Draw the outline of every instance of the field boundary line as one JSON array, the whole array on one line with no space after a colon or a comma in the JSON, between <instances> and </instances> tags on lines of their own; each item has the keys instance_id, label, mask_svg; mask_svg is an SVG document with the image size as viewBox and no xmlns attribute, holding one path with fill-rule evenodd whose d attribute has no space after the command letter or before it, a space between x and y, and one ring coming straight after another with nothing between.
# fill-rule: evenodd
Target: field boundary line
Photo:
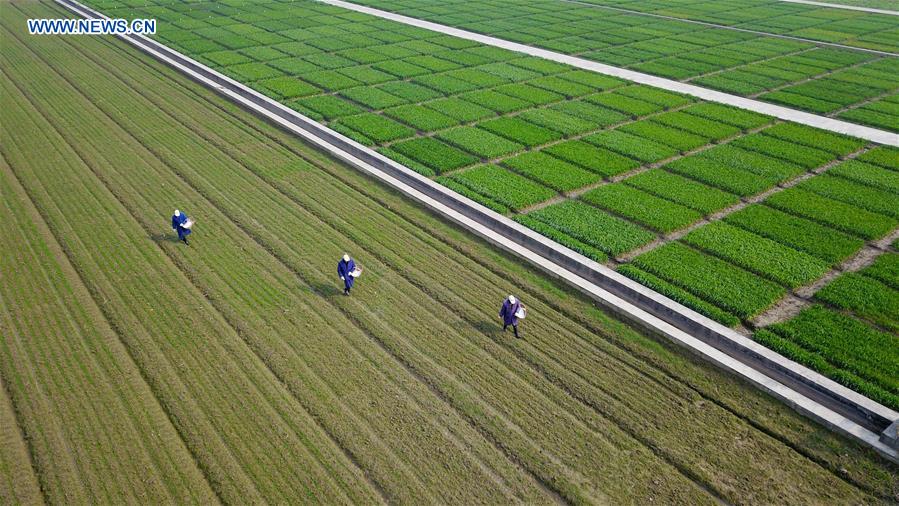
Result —
<instances>
[{"instance_id":1,"label":"field boundary line","mask_svg":"<svg viewBox=\"0 0 899 506\"><path fill-rule=\"evenodd\" d=\"M722 92L644 73L600 63L585 59L477 33L364 6L341 0L316 0L323 3L468 40L557 62L579 68L666 90L689 95L708 101L728 105L809 126L855 137L882 144L899 147L899 134L889 132L848 122ZM880 54L899 56L892 53L876 52Z\"/></svg>"},{"instance_id":2,"label":"field boundary line","mask_svg":"<svg viewBox=\"0 0 899 506\"><path fill-rule=\"evenodd\" d=\"M632 323L686 347L715 365L731 372L781 400L798 411L843 434L867 445L889 460L899 463L899 451L880 440L877 432L899 419L898 413L764 347L748 338L693 311L488 209L341 135L255 91L157 42L142 36L123 35L124 40L251 110L327 151L332 155L393 188L471 232L520 257L585 293L607 309ZM72 0L54 0L79 15L90 18L105 16Z\"/></svg>"},{"instance_id":3,"label":"field boundary line","mask_svg":"<svg viewBox=\"0 0 899 506\"><path fill-rule=\"evenodd\" d=\"M776 0L781 2L801 4L816 6L820 7L840 9L887 15L895 16L899 16L899 11L859 6L855 6L840 4L807 0Z\"/></svg>"},{"instance_id":4,"label":"field boundary line","mask_svg":"<svg viewBox=\"0 0 899 506\"><path fill-rule=\"evenodd\" d=\"M723 29L771 37L810 43L821 46L825 46L878 54L885 56L899 56L899 54L891 52L831 42L823 41L801 37L782 34L778 34L757 30L719 24L703 21L647 12L643 12L624 8L590 3L578 0L557 0L566 3L575 4L587 7L611 10L636 15L648 16L663 19L674 21L679 21L714 28Z\"/></svg>"}]
</instances>

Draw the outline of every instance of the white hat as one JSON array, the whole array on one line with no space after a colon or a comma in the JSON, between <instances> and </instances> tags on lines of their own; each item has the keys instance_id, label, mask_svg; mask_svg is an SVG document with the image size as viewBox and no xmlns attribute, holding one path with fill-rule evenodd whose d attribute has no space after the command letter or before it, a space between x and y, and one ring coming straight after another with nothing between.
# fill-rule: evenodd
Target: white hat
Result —
<instances>
[{"instance_id":1,"label":"white hat","mask_svg":"<svg viewBox=\"0 0 899 506\"><path fill-rule=\"evenodd\" d=\"M349 255L345 253L343 257L343 260L347 262L350 260L350 256Z\"/></svg>"},{"instance_id":2,"label":"white hat","mask_svg":"<svg viewBox=\"0 0 899 506\"><path fill-rule=\"evenodd\" d=\"M516 299L513 295L509 295L508 299L510 303L514 304L516 303Z\"/></svg>"},{"instance_id":3,"label":"white hat","mask_svg":"<svg viewBox=\"0 0 899 506\"><path fill-rule=\"evenodd\" d=\"M176 216L180 216L180 211L176 209L174 212L175 217Z\"/></svg>"}]
</instances>

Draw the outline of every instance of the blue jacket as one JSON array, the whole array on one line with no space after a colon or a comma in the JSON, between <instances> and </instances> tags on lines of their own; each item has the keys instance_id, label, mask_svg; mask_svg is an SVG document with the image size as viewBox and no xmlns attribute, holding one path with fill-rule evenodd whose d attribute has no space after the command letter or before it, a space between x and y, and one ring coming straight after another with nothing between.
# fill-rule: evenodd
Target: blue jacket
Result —
<instances>
[{"instance_id":1,"label":"blue jacket","mask_svg":"<svg viewBox=\"0 0 899 506\"><path fill-rule=\"evenodd\" d=\"M510 302L507 298L503 303L502 307L498 315L503 319L503 325L517 325L519 319L514 315L520 307L520 302L518 301L514 304L510 303Z\"/></svg>"},{"instance_id":2,"label":"blue jacket","mask_svg":"<svg viewBox=\"0 0 899 506\"><path fill-rule=\"evenodd\" d=\"M348 262L341 259L338 264L337 269L339 277L343 278L344 283L346 288L351 288L354 283L354 278L348 274L355 270L355 264L352 258Z\"/></svg>"},{"instance_id":3,"label":"blue jacket","mask_svg":"<svg viewBox=\"0 0 899 506\"><path fill-rule=\"evenodd\" d=\"M188 217L182 212L179 216L173 215L172 218L172 228L176 230L180 238L190 234L191 230L182 226L188 221Z\"/></svg>"}]
</instances>

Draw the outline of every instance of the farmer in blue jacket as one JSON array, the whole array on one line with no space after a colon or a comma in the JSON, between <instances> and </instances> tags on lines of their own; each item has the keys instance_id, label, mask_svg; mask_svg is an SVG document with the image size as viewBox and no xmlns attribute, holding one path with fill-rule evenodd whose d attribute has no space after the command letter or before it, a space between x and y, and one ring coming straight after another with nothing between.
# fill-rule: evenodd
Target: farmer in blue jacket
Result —
<instances>
[{"instance_id":1,"label":"farmer in blue jacket","mask_svg":"<svg viewBox=\"0 0 899 506\"><path fill-rule=\"evenodd\" d=\"M344 254L337 267L338 274L340 278L344 283L344 295L349 295L354 283L354 278L352 274L355 271L356 267L355 263L348 254Z\"/></svg>"},{"instance_id":2,"label":"farmer in blue jacket","mask_svg":"<svg viewBox=\"0 0 899 506\"><path fill-rule=\"evenodd\" d=\"M509 295L509 297L504 301L499 314L503 321L503 331L505 331L510 324L513 328L514 334L516 338L520 338L518 331L518 322L519 318L517 314L520 308L522 307L520 303L513 295Z\"/></svg>"},{"instance_id":3,"label":"farmer in blue jacket","mask_svg":"<svg viewBox=\"0 0 899 506\"><path fill-rule=\"evenodd\" d=\"M172 230L178 234L179 240L183 241L187 245L189 245L187 237L192 231L186 226L189 220L185 214L176 209L172 217Z\"/></svg>"}]
</instances>

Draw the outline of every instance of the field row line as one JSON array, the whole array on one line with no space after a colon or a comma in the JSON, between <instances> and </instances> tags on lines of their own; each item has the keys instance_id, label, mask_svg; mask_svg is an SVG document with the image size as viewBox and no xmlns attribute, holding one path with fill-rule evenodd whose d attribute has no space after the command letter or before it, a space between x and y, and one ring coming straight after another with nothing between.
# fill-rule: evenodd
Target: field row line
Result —
<instances>
[{"instance_id":1,"label":"field row line","mask_svg":"<svg viewBox=\"0 0 899 506\"><path fill-rule=\"evenodd\" d=\"M667 90L694 96L704 100L725 104L790 121L883 144L899 147L899 135L893 133L755 100L672 80L596 62L472 32L352 3L341 0L316 0L327 4L429 30L484 44L534 56L583 69Z\"/></svg>"},{"instance_id":2,"label":"field row line","mask_svg":"<svg viewBox=\"0 0 899 506\"><path fill-rule=\"evenodd\" d=\"M622 12L636 15L653 17L666 20L683 22L692 24L753 34L810 43L821 46L825 46L884 55L885 56L899 56L899 53L865 48L849 45L837 43L821 41L801 37L782 34L776 34L768 32L725 25L702 21L682 18L660 14L643 12L619 7L615 7L590 3L577 0L559 0L557 1L594 8ZM317 0L320 1L330 1L328 0Z\"/></svg>"}]
</instances>

